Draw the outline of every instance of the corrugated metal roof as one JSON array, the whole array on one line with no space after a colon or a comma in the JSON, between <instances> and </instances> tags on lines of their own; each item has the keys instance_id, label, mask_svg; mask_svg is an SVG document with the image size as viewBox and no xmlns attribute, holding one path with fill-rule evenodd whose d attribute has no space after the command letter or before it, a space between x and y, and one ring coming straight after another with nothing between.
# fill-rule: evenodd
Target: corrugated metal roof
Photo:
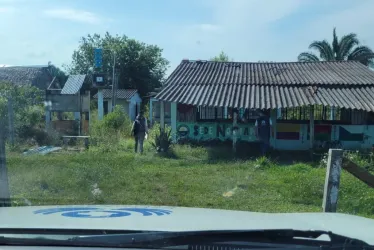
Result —
<instances>
[{"instance_id":1,"label":"corrugated metal roof","mask_svg":"<svg viewBox=\"0 0 374 250\"><path fill-rule=\"evenodd\" d=\"M41 89L46 89L52 79L49 73L47 72L46 67L28 66L11 66L9 67L0 67L0 81L10 82L16 85L33 85ZM36 80L40 78L40 81L36 81Z\"/></svg>"},{"instance_id":2,"label":"corrugated metal roof","mask_svg":"<svg viewBox=\"0 0 374 250\"><path fill-rule=\"evenodd\" d=\"M128 100L132 98L137 92L137 90L135 89L118 89L116 92L116 98L119 99L126 99ZM111 99L112 97L112 90L110 89L103 89L103 98L106 99ZM97 94L95 94L94 97L95 98L97 99Z\"/></svg>"},{"instance_id":3,"label":"corrugated metal roof","mask_svg":"<svg viewBox=\"0 0 374 250\"><path fill-rule=\"evenodd\" d=\"M205 85L189 85L170 85L155 98L162 100L198 106L232 107L237 108L260 109L265 109L284 108L318 104L319 105L338 107L370 111L374 111L374 102L372 98L374 95L374 86L360 87L351 88L343 87L328 88L328 87L316 87L278 86L250 85L207 84Z\"/></svg>"},{"instance_id":4,"label":"corrugated metal roof","mask_svg":"<svg viewBox=\"0 0 374 250\"><path fill-rule=\"evenodd\" d=\"M374 111L374 72L358 62L329 62L307 63L231 63L227 64L222 62L199 62L183 61L167 80L165 87L157 94L156 98L161 100L199 106L233 107L255 109L262 109L283 108L319 104L327 106L341 107L361 110ZM274 73L274 69L279 73Z\"/></svg>"},{"instance_id":5,"label":"corrugated metal roof","mask_svg":"<svg viewBox=\"0 0 374 250\"><path fill-rule=\"evenodd\" d=\"M353 61L310 62L263 63L248 63L200 61L183 61L174 71L167 80L165 84L248 84L271 85L333 85L374 84L374 73L361 63Z\"/></svg>"},{"instance_id":6,"label":"corrugated metal roof","mask_svg":"<svg viewBox=\"0 0 374 250\"><path fill-rule=\"evenodd\" d=\"M72 94L77 94L80 89L81 89L85 80L86 75L70 75L67 80L62 90L61 89L61 94L69 94L74 95Z\"/></svg>"}]
</instances>

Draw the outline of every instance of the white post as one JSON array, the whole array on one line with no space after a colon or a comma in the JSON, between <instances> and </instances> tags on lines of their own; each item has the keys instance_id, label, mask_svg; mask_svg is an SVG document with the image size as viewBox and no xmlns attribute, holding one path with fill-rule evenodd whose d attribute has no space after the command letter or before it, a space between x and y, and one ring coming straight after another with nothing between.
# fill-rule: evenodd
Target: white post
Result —
<instances>
[{"instance_id":1,"label":"white post","mask_svg":"<svg viewBox=\"0 0 374 250\"><path fill-rule=\"evenodd\" d=\"M335 107L331 107L330 110L330 120L334 120L335 119L335 115L336 111Z\"/></svg>"},{"instance_id":2,"label":"white post","mask_svg":"<svg viewBox=\"0 0 374 250\"><path fill-rule=\"evenodd\" d=\"M160 125L163 130L165 127L165 121L164 117L165 119L164 107L164 103L163 101L159 101L160 103Z\"/></svg>"},{"instance_id":3,"label":"white post","mask_svg":"<svg viewBox=\"0 0 374 250\"><path fill-rule=\"evenodd\" d=\"M177 140L177 109L177 103L173 102L171 104L171 125L173 141L176 142Z\"/></svg>"},{"instance_id":4,"label":"white post","mask_svg":"<svg viewBox=\"0 0 374 250\"><path fill-rule=\"evenodd\" d=\"M149 119L151 125L153 122L153 98L150 98L149 113Z\"/></svg>"},{"instance_id":5,"label":"white post","mask_svg":"<svg viewBox=\"0 0 374 250\"><path fill-rule=\"evenodd\" d=\"M50 129L51 117L51 112L49 111L49 107L45 112L46 127L46 131L48 131Z\"/></svg>"},{"instance_id":6,"label":"white post","mask_svg":"<svg viewBox=\"0 0 374 250\"><path fill-rule=\"evenodd\" d=\"M98 119L101 120L103 119L104 113L104 109L103 105L104 101L103 98L103 94L102 89L99 89L98 92Z\"/></svg>"},{"instance_id":7,"label":"white post","mask_svg":"<svg viewBox=\"0 0 374 250\"><path fill-rule=\"evenodd\" d=\"M329 149L329 154L328 158L326 175L325 182L323 200L323 212L336 212L337 209L338 193L340 181L341 167L342 169L343 149Z\"/></svg>"}]
</instances>

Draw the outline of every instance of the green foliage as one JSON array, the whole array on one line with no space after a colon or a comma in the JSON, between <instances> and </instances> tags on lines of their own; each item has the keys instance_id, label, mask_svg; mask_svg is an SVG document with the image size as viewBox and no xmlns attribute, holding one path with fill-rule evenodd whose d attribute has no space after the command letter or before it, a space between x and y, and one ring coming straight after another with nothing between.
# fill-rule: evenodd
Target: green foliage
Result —
<instances>
[{"instance_id":1,"label":"green foliage","mask_svg":"<svg viewBox=\"0 0 374 250\"><path fill-rule=\"evenodd\" d=\"M64 85L67 80L68 77L62 69L61 71L61 69L50 62L48 64L49 67L48 68L49 73L58 80L59 83L61 88L63 88Z\"/></svg>"},{"instance_id":2,"label":"green foliage","mask_svg":"<svg viewBox=\"0 0 374 250\"><path fill-rule=\"evenodd\" d=\"M168 65L168 61L162 57L162 50L158 46L146 44L137 40L131 39L126 36L113 36L108 33L103 37L97 34L90 35L81 38L79 47L74 52L72 58L72 64L66 68L70 74L86 74L91 71L91 68L94 64L94 48L103 48L103 65L102 72L112 76L113 58L111 50L115 52L116 56L116 68L119 73L119 79L118 88L133 88L138 89L141 96L145 95L149 92L160 86L163 79ZM111 77L106 80L111 82Z\"/></svg>"},{"instance_id":3,"label":"green foliage","mask_svg":"<svg viewBox=\"0 0 374 250\"><path fill-rule=\"evenodd\" d=\"M229 57L224 51L220 51L222 52L217 56L214 57L210 59L211 61L224 62L228 62L230 61ZM232 62L233 60L233 59L231 60Z\"/></svg>"},{"instance_id":4,"label":"green foliage","mask_svg":"<svg viewBox=\"0 0 374 250\"><path fill-rule=\"evenodd\" d=\"M124 149L113 152L104 152L88 151L79 153L63 152L43 156L35 155L26 157L15 153L9 153L7 158L10 187L14 205L27 205L29 199L32 205L105 204L141 204L243 210L257 212L320 212L321 208L326 170L303 163L284 165L273 163L272 167L265 167L260 171L255 168L257 162L269 162L265 159L242 161L232 160L209 162L207 148L176 145L173 149L178 157L173 159L160 157L151 150L145 150L144 155L134 155L133 150L133 141L123 139ZM338 203L338 212L374 217L374 190L345 171L342 171ZM233 195L225 198L223 194L234 189ZM94 195L95 189L101 190L102 194ZM145 146L151 146L147 142Z\"/></svg>"},{"instance_id":5,"label":"green foliage","mask_svg":"<svg viewBox=\"0 0 374 250\"><path fill-rule=\"evenodd\" d=\"M345 153L345 157L346 157L361 167L364 168L369 171L374 171L374 156L373 152L368 153L370 154L365 154L365 153L358 151L354 151L356 152L349 152Z\"/></svg>"},{"instance_id":6,"label":"green foliage","mask_svg":"<svg viewBox=\"0 0 374 250\"><path fill-rule=\"evenodd\" d=\"M264 169L269 168L275 165L270 159L264 156L260 156L262 157L257 158L254 163L255 167L255 168L260 169Z\"/></svg>"},{"instance_id":7,"label":"green foliage","mask_svg":"<svg viewBox=\"0 0 374 250\"><path fill-rule=\"evenodd\" d=\"M101 151L114 151L118 150L121 138L130 136L131 130L131 123L130 119L123 110L123 108L119 105L117 105L112 112L104 116L103 120L98 120L95 114L98 112L92 111L94 115L91 117L92 125L90 129L91 140L93 145L99 147Z\"/></svg>"},{"instance_id":8,"label":"green foliage","mask_svg":"<svg viewBox=\"0 0 374 250\"><path fill-rule=\"evenodd\" d=\"M309 52L303 52L298 56L298 60L302 62L330 61L355 60L360 62L365 65L372 65L374 57L374 53L369 47L365 46L359 46L359 41L356 34L352 33L345 35L339 39L336 34L336 30L334 27L333 34L333 41L331 45L327 40L319 41L314 41L309 45L309 49L315 49L319 54L319 56Z\"/></svg>"},{"instance_id":9,"label":"green foliage","mask_svg":"<svg viewBox=\"0 0 374 250\"><path fill-rule=\"evenodd\" d=\"M44 126L44 109L42 101L43 101L43 92L35 87L29 86L16 86L10 83L0 82L0 112L1 116L7 119L8 115L8 100L11 100L13 110L14 124L14 130L18 140L21 141L30 139L34 139L36 131L40 132ZM4 122L5 131L8 131L8 123Z\"/></svg>"},{"instance_id":10,"label":"green foliage","mask_svg":"<svg viewBox=\"0 0 374 250\"><path fill-rule=\"evenodd\" d=\"M158 127L158 131L157 129L156 131L154 127L151 135L153 140L151 143L152 145L156 150L158 152L168 152L172 145L172 139L171 132L171 128L167 127L164 128L166 129L162 129L161 127Z\"/></svg>"},{"instance_id":11,"label":"green foliage","mask_svg":"<svg viewBox=\"0 0 374 250\"><path fill-rule=\"evenodd\" d=\"M113 112L109 113L104 117L103 122L103 126L106 128L117 130L125 129L129 130L130 123L130 119L129 118L125 113L123 109L124 108L119 105L116 105L114 108Z\"/></svg>"}]
</instances>

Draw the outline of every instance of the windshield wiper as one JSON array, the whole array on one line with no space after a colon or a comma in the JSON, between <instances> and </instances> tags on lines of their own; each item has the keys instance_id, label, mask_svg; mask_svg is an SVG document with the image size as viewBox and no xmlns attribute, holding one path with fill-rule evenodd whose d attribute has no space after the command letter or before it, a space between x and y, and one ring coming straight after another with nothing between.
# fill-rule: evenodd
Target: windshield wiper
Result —
<instances>
[{"instance_id":1,"label":"windshield wiper","mask_svg":"<svg viewBox=\"0 0 374 250\"><path fill-rule=\"evenodd\" d=\"M215 243L236 242L256 242L290 244L295 244L317 246L361 246L371 246L362 240L347 237L326 231L314 231L310 230L306 231L287 229L280 230L254 230L240 231L234 230L212 231L171 232L156 232L135 234L117 235L82 236L75 237L71 239L72 241L97 243L104 242L109 242L117 246L134 247L161 248L186 245L214 245ZM324 235L328 236L330 241L317 240Z\"/></svg>"},{"instance_id":2,"label":"windshield wiper","mask_svg":"<svg viewBox=\"0 0 374 250\"><path fill-rule=\"evenodd\" d=\"M32 238L12 237L0 237L0 245L32 245L41 246L45 245L52 246L83 246L114 247L149 248L167 248L179 246L186 246L190 249L194 246L220 246L225 245L226 249L235 248L269 247L279 247L287 245L288 247L303 246L326 247L327 249L331 247L354 247L363 248L361 247L371 246L363 241L335 234L325 231L313 231L287 230L261 230L239 231L234 230L226 231L202 231L180 232L134 232L115 234L80 235L61 240L51 239L46 235L45 237ZM317 240L324 235L328 236L330 241Z\"/></svg>"}]
</instances>

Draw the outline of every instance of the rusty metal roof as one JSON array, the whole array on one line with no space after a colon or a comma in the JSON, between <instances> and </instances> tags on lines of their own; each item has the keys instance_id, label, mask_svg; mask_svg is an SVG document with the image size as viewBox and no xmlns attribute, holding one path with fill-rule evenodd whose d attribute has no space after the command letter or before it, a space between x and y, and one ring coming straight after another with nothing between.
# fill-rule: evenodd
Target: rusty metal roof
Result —
<instances>
[{"instance_id":1,"label":"rusty metal roof","mask_svg":"<svg viewBox=\"0 0 374 250\"><path fill-rule=\"evenodd\" d=\"M166 81L166 85L156 97L161 100L199 106L233 107L255 109L265 109L294 107L318 104L330 106L370 111L374 111L374 102L372 98L374 94L374 72L362 64L354 62L282 63L232 63L227 64L220 62L197 62L183 61ZM287 68L281 73L275 74L270 68ZM195 67L192 71L189 67Z\"/></svg>"},{"instance_id":2,"label":"rusty metal roof","mask_svg":"<svg viewBox=\"0 0 374 250\"><path fill-rule=\"evenodd\" d=\"M138 91L135 89L118 89L116 93L117 94L116 97L118 99L124 99L128 100L132 98ZM103 89L103 98L106 99L111 99L112 97L112 90L110 89ZM98 98L96 93L94 96L95 100L96 99Z\"/></svg>"}]
</instances>

